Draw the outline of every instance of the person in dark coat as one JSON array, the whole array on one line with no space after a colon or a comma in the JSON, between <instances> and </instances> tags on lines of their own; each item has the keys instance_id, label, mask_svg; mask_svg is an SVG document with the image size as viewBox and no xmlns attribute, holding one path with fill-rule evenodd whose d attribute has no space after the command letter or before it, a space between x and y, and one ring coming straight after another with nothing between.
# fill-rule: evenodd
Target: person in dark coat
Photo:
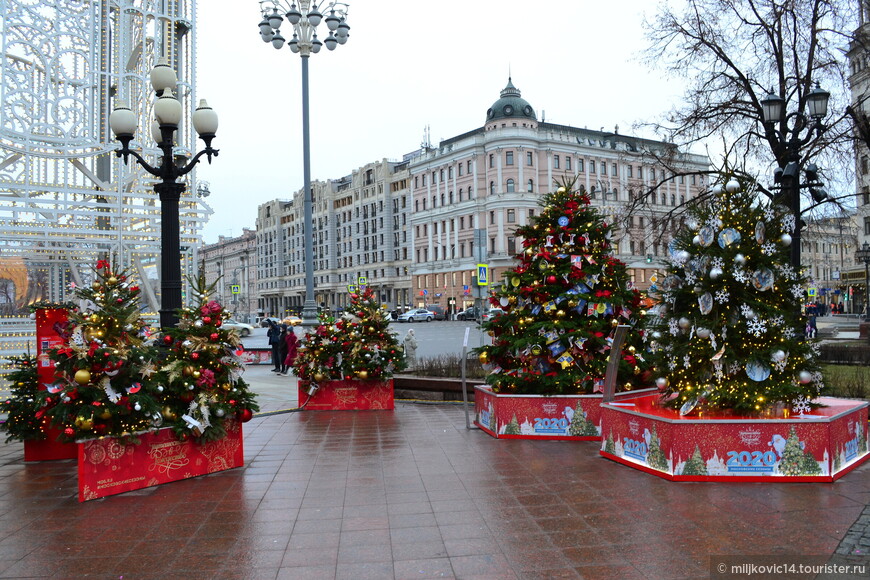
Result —
<instances>
[{"instance_id":1,"label":"person in dark coat","mask_svg":"<svg viewBox=\"0 0 870 580\"><path fill-rule=\"evenodd\" d=\"M286 377L290 368L294 363L298 353L298 339L293 328L292 327L287 330L285 337L286 353L283 363L282 369L279 374Z\"/></svg>"},{"instance_id":2,"label":"person in dark coat","mask_svg":"<svg viewBox=\"0 0 870 580\"><path fill-rule=\"evenodd\" d=\"M269 330L267 332L268 343L272 350L272 362L274 368L270 370L277 373L281 371L282 361L279 357L280 353L281 331L279 327L275 321L270 319L268 322L269 326Z\"/></svg>"},{"instance_id":3,"label":"person in dark coat","mask_svg":"<svg viewBox=\"0 0 870 580\"><path fill-rule=\"evenodd\" d=\"M287 352L286 335L287 337L287 325L283 324L280 324L279 327L280 330L278 348L278 356L279 368L278 373L279 375L283 373L284 365L284 360L286 356Z\"/></svg>"}]
</instances>

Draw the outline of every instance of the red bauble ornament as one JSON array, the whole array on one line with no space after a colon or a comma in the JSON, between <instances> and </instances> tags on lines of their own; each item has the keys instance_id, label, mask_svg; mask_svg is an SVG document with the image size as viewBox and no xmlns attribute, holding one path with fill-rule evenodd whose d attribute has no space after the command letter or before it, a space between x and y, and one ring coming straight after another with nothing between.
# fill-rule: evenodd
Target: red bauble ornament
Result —
<instances>
[{"instance_id":1,"label":"red bauble ornament","mask_svg":"<svg viewBox=\"0 0 870 580\"><path fill-rule=\"evenodd\" d=\"M168 345L172 343L173 342L173 338L171 336L167 335L163 337L163 339L164 343Z\"/></svg>"},{"instance_id":2,"label":"red bauble ornament","mask_svg":"<svg viewBox=\"0 0 870 580\"><path fill-rule=\"evenodd\" d=\"M211 333L210 335L210 339L214 341L218 340L220 335L217 333Z\"/></svg>"},{"instance_id":3,"label":"red bauble ornament","mask_svg":"<svg viewBox=\"0 0 870 580\"><path fill-rule=\"evenodd\" d=\"M546 280L548 284L553 284L555 283L557 279L555 275L549 275Z\"/></svg>"},{"instance_id":4,"label":"red bauble ornament","mask_svg":"<svg viewBox=\"0 0 870 580\"><path fill-rule=\"evenodd\" d=\"M190 356L192 360L198 360L200 356L198 352L192 352Z\"/></svg>"},{"instance_id":5,"label":"red bauble ornament","mask_svg":"<svg viewBox=\"0 0 870 580\"><path fill-rule=\"evenodd\" d=\"M123 298L118 298L117 297L116 302L120 304L121 303L123 303Z\"/></svg>"},{"instance_id":6,"label":"red bauble ornament","mask_svg":"<svg viewBox=\"0 0 870 580\"><path fill-rule=\"evenodd\" d=\"M222 325L222 321L219 317L218 319L214 321L214 325L217 327L219 327Z\"/></svg>"},{"instance_id":7,"label":"red bauble ornament","mask_svg":"<svg viewBox=\"0 0 870 580\"><path fill-rule=\"evenodd\" d=\"M192 391L184 391L178 398L185 402L189 402L194 399L194 395Z\"/></svg>"},{"instance_id":8,"label":"red bauble ornament","mask_svg":"<svg viewBox=\"0 0 870 580\"><path fill-rule=\"evenodd\" d=\"M228 403L229 405L234 406L236 403L236 401L234 400L229 400Z\"/></svg>"},{"instance_id":9,"label":"red bauble ornament","mask_svg":"<svg viewBox=\"0 0 870 580\"><path fill-rule=\"evenodd\" d=\"M75 431L72 427L68 427L64 429L64 434L69 437L73 437L75 435Z\"/></svg>"},{"instance_id":10,"label":"red bauble ornament","mask_svg":"<svg viewBox=\"0 0 870 580\"><path fill-rule=\"evenodd\" d=\"M207 324L209 324L213 321L212 320L210 316L204 316L202 319L203 322Z\"/></svg>"},{"instance_id":11,"label":"red bauble ornament","mask_svg":"<svg viewBox=\"0 0 870 580\"><path fill-rule=\"evenodd\" d=\"M250 421L253 416L252 410L246 408L242 410L238 413L238 417L240 421L244 423Z\"/></svg>"}]
</instances>

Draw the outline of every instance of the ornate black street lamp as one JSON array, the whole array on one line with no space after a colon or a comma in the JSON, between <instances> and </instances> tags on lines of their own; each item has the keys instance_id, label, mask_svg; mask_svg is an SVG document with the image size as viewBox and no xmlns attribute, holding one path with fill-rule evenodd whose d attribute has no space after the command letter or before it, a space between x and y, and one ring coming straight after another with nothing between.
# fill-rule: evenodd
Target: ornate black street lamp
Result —
<instances>
[{"instance_id":1,"label":"ornate black street lamp","mask_svg":"<svg viewBox=\"0 0 870 580\"><path fill-rule=\"evenodd\" d=\"M864 242L863 246L855 252L857 261L862 262L865 266L864 308L865 314L864 322L866 323L870 322L870 243Z\"/></svg>"},{"instance_id":2,"label":"ornate black street lamp","mask_svg":"<svg viewBox=\"0 0 870 580\"><path fill-rule=\"evenodd\" d=\"M160 324L163 329L174 327L178 323L177 310L182 308L182 290L179 209L179 201L187 185L176 180L190 172L203 155L207 155L209 163L219 152L211 146L218 127L218 117L203 98L192 116L192 122L195 130L206 145L205 149L197 153L187 164L179 163L180 156L174 155L174 137L182 118L182 106L172 93L178 83L175 71L161 58L151 71L150 78L157 97L153 109L156 117L151 126L151 135L162 153L159 166L152 166L136 151L129 148L137 127L137 117L123 101L116 99L116 106L110 116L110 126L121 146L115 153L128 164L130 154L149 173L161 179L153 186L161 201L161 295Z\"/></svg>"},{"instance_id":3,"label":"ornate black street lamp","mask_svg":"<svg viewBox=\"0 0 870 580\"><path fill-rule=\"evenodd\" d=\"M811 141L813 137L821 135L825 129L822 119L826 116L830 94L817 85L805 96L807 114L801 110L785 115L785 99L771 92L760 101L765 135L772 148L779 166L775 173L775 181L779 186L776 201L789 208L795 219L795 224L791 242L791 264L796 273L801 271L801 206L800 189L809 188L814 200L819 203L828 196L818 180L818 170L814 164L808 164L805 169L800 154L801 148ZM805 172L806 181L801 183L801 170ZM803 130L807 130L805 135L801 136Z\"/></svg>"},{"instance_id":4,"label":"ornate black street lamp","mask_svg":"<svg viewBox=\"0 0 870 580\"><path fill-rule=\"evenodd\" d=\"M263 42L271 43L277 50L285 46L285 38L281 35L280 28L285 16L293 28L293 36L287 45L293 53L299 54L302 60L302 119L304 191L303 210L304 214L303 233L306 292L302 313L303 326L314 326L318 324L316 302L314 292L314 277L312 208L313 204L310 169L309 89L308 80L308 60L311 53L318 53L324 44L331 51L347 42L350 27L346 22L349 5L339 2L330 2L323 11L329 13L325 18L316 5L309 0L300 0L286 7L286 3L280 0L262 0L260 3L263 19L258 25ZM322 21L326 22L329 33L324 41L318 40L316 28Z\"/></svg>"}]
</instances>

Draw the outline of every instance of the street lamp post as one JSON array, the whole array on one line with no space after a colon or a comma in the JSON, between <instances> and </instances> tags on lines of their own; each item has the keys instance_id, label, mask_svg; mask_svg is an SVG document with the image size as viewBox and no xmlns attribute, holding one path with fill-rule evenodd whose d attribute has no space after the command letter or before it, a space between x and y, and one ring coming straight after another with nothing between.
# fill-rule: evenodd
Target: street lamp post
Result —
<instances>
[{"instance_id":1,"label":"street lamp post","mask_svg":"<svg viewBox=\"0 0 870 580\"><path fill-rule=\"evenodd\" d=\"M795 219L794 231L791 237L791 265L798 274L801 270L801 205L800 190L808 187L813 198L819 204L828 196L818 180L818 170L814 164L807 165L805 169L806 182L802 184L800 175L804 162L800 154L801 148L813 139L813 134L821 135L825 128L822 119L826 116L830 94L817 85L806 96L807 115L801 111L785 114L785 100L772 92L760 101L765 136L770 143L779 166L775 173L775 182L780 186L777 201L789 208ZM800 135L807 128L806 136Z\"/></svg>"},{"instance_id":2,"label":"street lamp post","mask_svg":"<svg viewBox=\"0 0 870 580\"><path fill-rule=\"evenodd\" d=\"M205 143L205 149L199 152L186 164L179 164L174 152L174 135L182 119L182 106L173 93L178 81L174 71L162 57L151 71L151 82L157 96L154 106L155 117L151 126L151 135L162 153L159 166L152 166L140 154L129 147L137 127L137 117L124 101L118 100L109 120L111 128L122 147L115 152L127 164L131 155L150 174L161 179L153 186L161 201L161 297L160 324L163 329L174 327L178 321L177 312L182 306L181 292L182 288L179 215L179 202L187 184L177 182L178 178L184 176L193 169L203 155L207 155L209 163L219 152L211 146L218 127L217 115L203 98L192 116L192 122L197 133Z\"/></svg>"},{"instance_id":3,"label":"street lamp post","mask_svg":"<svg viewBox=\"0 0 870 580\"><path fill-rule=\"evenodd\" d=\"M859 262L863 262L865 266L865 278L864 301L864 310L865 312L864 323L870 323L870 301L870 243L864 242L863 246L856 251L856 258Z\"/></svg>"},{"instance_id":4,"label":"street lamp post","mask_svg":"<svg viewBox=\"0 0 870 580\"><path fill-rule=\"evenodd\" d=\"M331 51L347 41L350 27L346 22L348 4L331 1L324 10L329 14L325 17L310 0L299 0L298 5L294 2L287 8L284 0L260 0L263 19L259 24L261 39L279 49L285 45L285 40L279 31L285 16L293 28L293 37L287 44L292 52L299 54L302 60L302 116L304 199L303 203L304 221L303 225L306 293L302 313L303 326L315 326L317 322L317 306L314 294L313 226L312 221L313 204L310 169L310 149L308 60L311 53L318 53L324 44ZM324 19L330 34L323 42L317 38L316 28Z\"/></svg>"}]
</instances>

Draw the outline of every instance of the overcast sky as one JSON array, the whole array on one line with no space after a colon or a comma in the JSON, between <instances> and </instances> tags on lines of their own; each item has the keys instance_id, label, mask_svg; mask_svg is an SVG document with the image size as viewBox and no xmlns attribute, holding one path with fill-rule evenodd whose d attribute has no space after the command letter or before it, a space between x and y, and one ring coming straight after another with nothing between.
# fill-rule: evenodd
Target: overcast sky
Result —
<instances>
[{"instance_id":1,"label":"overcast sky","mask_svg":"<svg viewBox=\"0 0 870 580\"><path fill-rule=\"evenodd\" d=\"M349 2L350 39L331 53L325 49L310 58L312 179L338 178L367 163L385 158L398 159L419 147L428 125L432 144L482 126L486 112L507 82L508 74L541 119L560 124L610 130L617 124L621 133L655 137L632 129L635 122L662 117L680 95L678 84L661 79L661 71L649 71L639 60L645 41L642 26L644 15L651 16L658 2L651 0L564 0L538 3L516 0L359 0ZM257 25L261 19L258 0L201 0L198 4L197 91L218 113L221 125L214 143L221 155L198 170L198 178L209 182L211 196L206 201L216 210L203 234L207 244L221 236L240 236L243 227L254 228L258 204L274 199L286 199L303 186L301 119L301 59L286 47L277 50L260 39ZM325 22L319 28L321 40L327 35Z\"/></svg>"}]
</instances>

